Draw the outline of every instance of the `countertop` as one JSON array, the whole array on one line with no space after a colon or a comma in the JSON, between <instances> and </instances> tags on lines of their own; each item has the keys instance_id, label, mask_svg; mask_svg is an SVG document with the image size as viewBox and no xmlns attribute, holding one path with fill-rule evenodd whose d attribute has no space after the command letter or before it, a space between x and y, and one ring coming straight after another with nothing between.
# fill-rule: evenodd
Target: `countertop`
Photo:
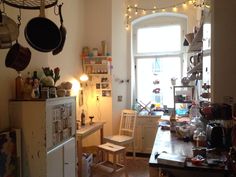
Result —
<instances>
[{"instance_id":1,"label":"countertop","mask_svg":"<svg viewBox=\"0 0 236 177\"><path fill-rule=\"evenodd\" d=\"M187 162L184 167L178 167L170 165L168 165L158 164L158 162L156 154L165 153L175 154L180 155L186 156L189 160L192 156L193 158L192 147L194 146L192 142L191 141L187 142L182 141L184 140L178 139L175 135L175 133L171 133L171 131L169 130L162 130L160 126L157 131L157 132L151 155L149 161L149 166L153 167L162 168L181 169L185 170L198 171L198 170L203 171L207 171L222 172L223 174L228 171L226 167L218 167L200 166L194 165L189 161L187 159Z\"/></svg>"}]
</instances>

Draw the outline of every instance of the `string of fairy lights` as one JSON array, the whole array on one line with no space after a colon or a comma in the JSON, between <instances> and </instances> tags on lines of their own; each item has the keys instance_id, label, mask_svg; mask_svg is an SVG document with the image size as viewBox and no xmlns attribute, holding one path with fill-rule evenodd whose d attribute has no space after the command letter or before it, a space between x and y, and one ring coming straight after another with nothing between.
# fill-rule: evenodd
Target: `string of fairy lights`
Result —
<instances>
[{"instance_id":1,"label":"string of fairy lights","mask_svg":"<svg viewBox=\"0 0 236 177\"><path fill-rule=\"evenodd\" d=\"M154 6L151 8L143 8L138 6L138 4L131 5L127 5L126 12L125 17L126 15L126 29L128 30L130 26L130 22L138 17L150 14L152 13L152 14L160 12L164 12L169 11L178 12L179 7L180 8L187 9L189 5L190 6L202 8L210 8L209 4L204 1L199 2L196 0L186 0L183 2L172 5L164 7L160 7Z\"/></svg>"}]
</instances>

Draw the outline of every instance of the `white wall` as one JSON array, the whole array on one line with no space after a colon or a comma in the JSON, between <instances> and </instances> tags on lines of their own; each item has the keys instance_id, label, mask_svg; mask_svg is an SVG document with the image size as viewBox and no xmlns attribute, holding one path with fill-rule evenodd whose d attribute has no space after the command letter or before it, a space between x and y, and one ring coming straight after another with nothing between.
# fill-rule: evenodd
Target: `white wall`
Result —
<instances>
[{"instance_id":1,"label":"white wall","mask_svg":"<svg viewBox=\"0 0 236 177\"><path fill-rule=\"evenodd\" d=\"M113 133L117 133L119 128L119 124L121 112L122 109L126 109L129 108L129 104L130 96L128 95L131 81L131 78L129 74L130 66L130 57L127 57L128 49L127 36L127 32L125 29L125 20L124 13L126 8L126 4L122 1L113 0L112 3L112 42L113 64L114 65L113 72L113 81L112 83L113 87L112 98L113 96L112 104L113 108L112 112L113 124ZM122 96L122 101L118 101L118 96ZM126 81L126 82L121 83L121 79L122 80ZM128 79L130 81L128 82L127 82Z\"/></svg>"},{"instance_id":2,"label":"white wall","mask_svg":"<svg viewBox=\"0 0 236 177\"><path fill-rule=\"evenodd\" d=\"M83 28L80 28L84 25L83 22L83 0L79 0L75 1L64 1L64 4L62 8L64 20L64 24L67 30L67 37L63 51L59 55L54 56L50 53L45 53L39 52L35 50L30 47L32 53L32 57L29 66L21 73L24 77L28 71L32 72L32 71L36 70L40 71L42 67L49 66L53 68L57 66L61 68L61 78L58 82L58 84L63 81L70 81L74 79L78 79L79 74L81 71L81 64L79 56L81 52L82 45L83 39ZM1 85L0 104L0 131L4 130L9 128L8 111L8 100L14 98L15 91L14 80L17 76L16 71L10 68L5 68L5 58L7 53L9 49L0 49L0 70L1 74L0 81ZM39 15L39 10L22 10L22 24L20 30L19 43L24 46L29 47L29 45L26 41L24 35L24 29L26 24L30 19ZM6 9L7 15L13 19L16 20L19 13L18 9L5 5ZM51 8L46 10L46 15L49 19L54 21L59 27L59 17L53 14L53 8Z\"/></svg>"}]
</instances>

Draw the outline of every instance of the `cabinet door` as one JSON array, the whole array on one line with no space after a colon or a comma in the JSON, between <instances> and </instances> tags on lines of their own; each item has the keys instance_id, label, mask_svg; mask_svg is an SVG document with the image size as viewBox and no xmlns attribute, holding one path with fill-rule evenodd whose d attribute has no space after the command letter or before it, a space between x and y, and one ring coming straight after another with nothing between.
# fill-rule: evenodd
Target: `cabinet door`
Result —
<instances>
[{"instance_id":1,"label":"cabinet door","mask_svg":"<svg viewBox=\"0 0 236 177\"><path fill-rule=\"evenodd\" d=\"M144 125L143 130L143 152L146 153L151 153L153 147L154 139L155 141L156 131L157 130L156 126L150 125Z\"/></svg>"},{"instance_id":2,"label":"cabinet door","mask_svg":"<svg viewBox=\"0 0 236 177\"><path fill-rule=\"evenodd\" d=\"M142 142L143 138L142 131L142 125L137 123L135 130L135 151L137 152L141 152L142 150ZM132 152L132 147L131 150Z\"/></svg>"},{"instance_id":3,"label":"cabinet door","mask_svg":"<svg viewBox=\"0 0 236 177\"><path fill-rule=\"evenodd\" d=\"M60 146L56 148L52 151L47 154L47 177L63 177L63 146Z\"/></svg>"},{"instance_id":4,"label":"cabinet door","mask_svg":"<svg viewBox=\"0 0 236 177\"><path fill-rule=\"evenodd\" d=\"M76 175L76 151L75 138L71 138L64 146L64 177L75 177Z\"/></svg>"}]
</instances>

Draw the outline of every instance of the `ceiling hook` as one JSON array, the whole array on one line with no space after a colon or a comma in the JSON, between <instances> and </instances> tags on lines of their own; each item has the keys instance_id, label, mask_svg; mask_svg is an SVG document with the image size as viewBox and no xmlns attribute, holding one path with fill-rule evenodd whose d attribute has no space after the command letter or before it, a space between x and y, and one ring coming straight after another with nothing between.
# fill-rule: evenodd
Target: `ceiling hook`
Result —
<instances>
[{"instance_id":1,"label":"ceiling hook","mask_svg":"<svg viewBox=\"0 0 236 177\"><path fill-rule=\"evenodd\" d=\"M55 15L59 15L59 9L58 11L59 7L58 9L59 5L56 4L54 7L54 13Z\"/></svg>"},{"instance_id":2,"label":"ceiling hook","mask_svg":"<svg viewBox=\"0 0 236 177\"><path fill-rule=\"evenodd\" d=\"M21 12L21 8L19 8L19 15L17 17L19 23L18 24L18 28L21 24L21 14L22 16Z\"/></svg>"}]
</instances>

